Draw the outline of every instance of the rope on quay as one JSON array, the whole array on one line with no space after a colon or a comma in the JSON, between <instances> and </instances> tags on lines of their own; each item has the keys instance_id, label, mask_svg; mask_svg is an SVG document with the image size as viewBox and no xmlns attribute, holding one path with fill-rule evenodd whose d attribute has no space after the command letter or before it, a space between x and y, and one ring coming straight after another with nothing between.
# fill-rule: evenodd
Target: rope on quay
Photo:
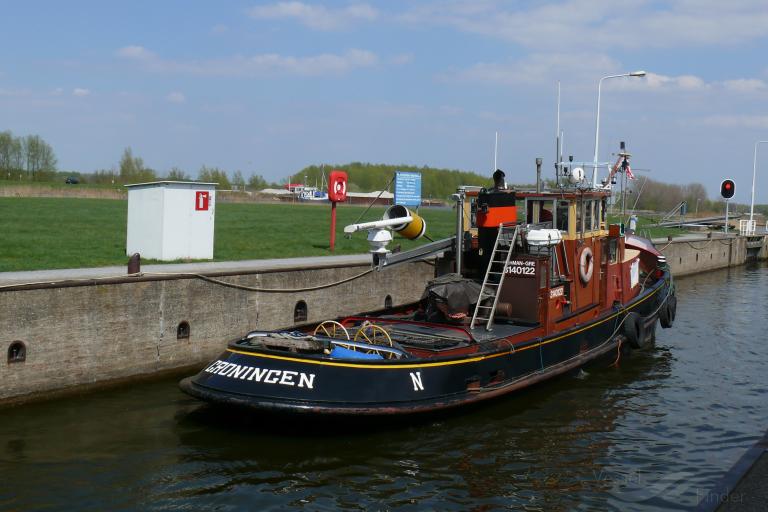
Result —
<instances>
[{"instance_id":1,"label":"rope on quay","mask_svg":"<svg viewBox=\"0 0 768 512\"><path fill-rule=\"evenodd\" d=\"M371 273L375 270L371 268L363 272L347 278L334 282L310 287L286 289L268 288L252 287L228 282L213 278L200 274L190 274L190 276L215 284L227 287L248 291L267 293L293 293L318 290L332 287L352 281Z\"/></svg>"}]
</instances>

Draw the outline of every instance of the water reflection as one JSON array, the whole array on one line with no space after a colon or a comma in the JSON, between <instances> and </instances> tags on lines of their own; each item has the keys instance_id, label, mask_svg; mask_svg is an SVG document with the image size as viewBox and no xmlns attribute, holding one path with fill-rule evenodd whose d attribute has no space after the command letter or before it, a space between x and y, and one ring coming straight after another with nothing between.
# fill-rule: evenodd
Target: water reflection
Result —
<instances>
[{"instance_id":1,"label":"water reflection","mask_svg":"<svg viewBox=\"0 0 768 512\"><path fill-rule=\"evenodd\" d=\"M761 265L679 279L679 318L673 330L659 330L655 350L622 358L618 368L604 364L508 398L451 414L398 420L309 422L305 419L244 414L204 405L179 393L173 379L48 403L3 410L0 432L0 509L163 510L170 509L219 510L303 508L309 510L363 509L446 510L676 510L689 508L764 430L768 415L764 406L768 385L762 366L768 351L761 341L762 307L768 297L768 271Z\"/></svg>"}]
</instances>

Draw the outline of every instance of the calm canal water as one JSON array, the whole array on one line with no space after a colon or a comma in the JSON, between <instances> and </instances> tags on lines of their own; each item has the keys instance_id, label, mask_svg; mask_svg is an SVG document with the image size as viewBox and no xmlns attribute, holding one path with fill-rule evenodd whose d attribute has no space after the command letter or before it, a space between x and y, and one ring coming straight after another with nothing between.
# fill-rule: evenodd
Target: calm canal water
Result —
<instances>
[{"instance_id":1,"label":"calm canal water","mask_svg":"<svg viewBox=\"0 0 768 512\"><path fill-rule=\"evenodd\" d=\"M768 426L768 349L764 305L768 304L768 266L756 265L678 279L678 318L673 330L659 330L655 349L622 360L617 368L603 364L577 376L563 378L518 395L445 416L399 423L338 421L317 426L302 419L278 421L271 417L228 413L201 404L177 391L176 378L50 402L0 410L0 510L319 510L684 510L692 507Z\"/></svg>"}]
</instances>

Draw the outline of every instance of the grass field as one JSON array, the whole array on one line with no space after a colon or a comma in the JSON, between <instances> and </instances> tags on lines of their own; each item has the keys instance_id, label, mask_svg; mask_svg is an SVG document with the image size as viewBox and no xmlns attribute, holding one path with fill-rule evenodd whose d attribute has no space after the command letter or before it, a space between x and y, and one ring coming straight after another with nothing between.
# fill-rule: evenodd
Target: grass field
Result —
<instances>
[{"instance_id":1,"label":"grass field","mask_svg":"<svg viewBox=\"0 0 768 512\"><path fill-rule=\"evenodd\" d=\"M127 202L119 200L64 198L0 198L0 271L92 267L127 264L125 253ZM329 249L330 205L255 204L251 203L217 203L213 257L218 261L364 253L368 251L365 233L356 233L351 240L344 237L342 227L355 221L365 208L345 206L337 208L336 250L332 254ZM450 210L421 209L427 224L427 235L434 239L450 236L454 228L454 215ZM396 238L389 248L401 244L404 250L423 243L424 239L414 242ZM380 219L385 208L372 208L362 221Z\"/></svg>"},{"instance_id":2,"label":"grass field","mask_svg":"<svg viewBox=\"0 0 768 512\"><path fill-rule=\"evenodd\" d=\"M0 271L93 267L126 264L128 258L125 254L127 201L121 200L73 198L0 198ZM216 212L214 248L215 261L222 261L364 253L369 251L365 233L357 233L350 240L343 236L343 226L354 222L363 211L363 207L342 206L338 207L336 250L332 254L329 249L330 205L243 203L218 203ZM455 218L452 210L422 208L421 213L427 222L427 235L436 240L453 235ZM390 248L400 245L406 250L428 241L424 239L414 242L396 237ZM677 229L652 228L651 237L682 233ZM372 208L361 221L380 219L385 208ZM649 219L641 218L638 226L641 233Z\"/></svg>"}]
</instances>

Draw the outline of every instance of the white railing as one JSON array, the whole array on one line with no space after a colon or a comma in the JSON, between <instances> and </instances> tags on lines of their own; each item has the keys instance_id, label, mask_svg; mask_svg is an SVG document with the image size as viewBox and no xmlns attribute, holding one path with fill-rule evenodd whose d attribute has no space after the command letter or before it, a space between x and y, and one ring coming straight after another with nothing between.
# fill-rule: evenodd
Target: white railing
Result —
<instances>
[{"instance_id":1,"label":"white railing","mask_svg":"<svg viewBox=\"0 0 768 512\"><path fill-rule=\"evenodd\" d=\"M739 231L742 236L751 236L755 235L756 229L756 220L739 220Z\"/></svg>"}]
</instances>

